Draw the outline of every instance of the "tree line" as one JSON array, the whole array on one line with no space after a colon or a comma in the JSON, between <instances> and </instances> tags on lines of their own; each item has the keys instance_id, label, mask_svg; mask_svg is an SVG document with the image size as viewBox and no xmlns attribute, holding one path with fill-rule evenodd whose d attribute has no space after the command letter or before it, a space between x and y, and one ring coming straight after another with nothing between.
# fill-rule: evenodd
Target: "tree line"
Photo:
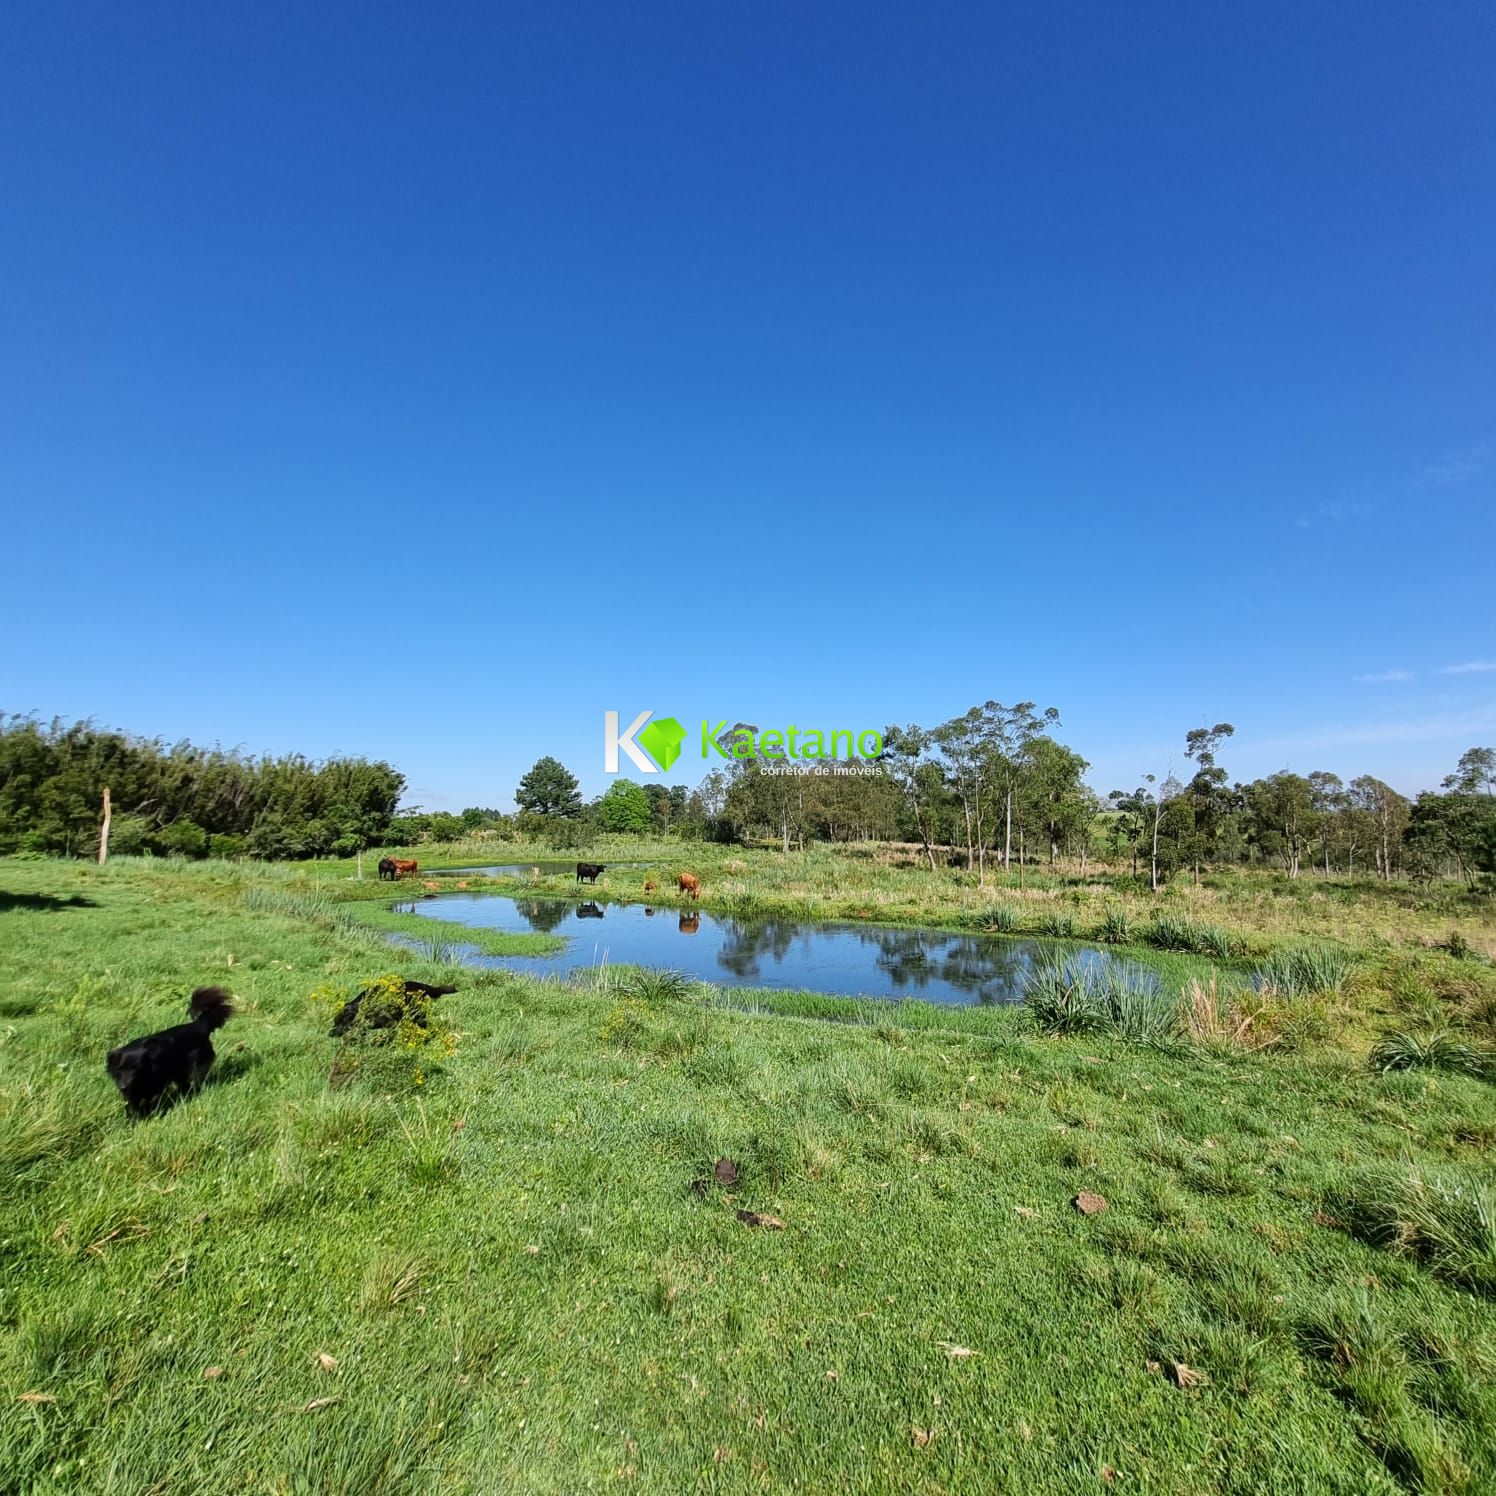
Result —
<instances>
[{"instance_id":1,"label":"tree line","mask_svg":"<svg viewBox=\"0 0 1496 1496\"><path fill-rule=\"evenodd\" d=\"M552 757L537 762L515 793L522 814L541 824L567 823L559 844L582 844L589 829L670 832L725 841L775 839L784 850L813 841L900 840L916 844L929 868L953 864L971 868L983 883L990 872L1073 859L1083 870L1092 858L1126 863L1155 889L1182 870L1198 880L1204 867L1271 866L1295 878L1309 865L1326 873L1421 879L1496 873L1496 749L1470 748L1438 790L1410 799L1370 774L1345 780L1325 770L1300 775L1286 770L1247 782L1233 781L1221 761L1235 728L1226 722L1189 729L1182 737L1179 772L1172 764L1102 798L1084 780L1090 763L1056 737L1061 717L1056 708L988 701L942 723L886 727L875 774L776 771L761 755L712 771L692 792L618 779L600 799L584 805L576 778ZM731 734L757 732L741 722Z\"/></svg>"},{"instance_id":2,"label":"tree line","mask_svg":"<svg viewBox=\"0 0 1496 1496\"><path fill-rule=\"evenodd\" d=\"M1122 862L1155 887L1184 870L1197 879L1208 866L1275 866L1295 879L1304 870L1421 879L1450 874L1471 881L1496 872L1496 749L1467 750L1439 789L1409 799L1373 776L1280 773L1235 783L1221 761L1235 732L1230 722L1192 728L1181 739L1181 761L1102 798L1085 782L1089 762L1058 739L1058 709L988 701L942 723L886 727L881 754L869 772L799 771L766 757L733 758L692 789L618 778L601 797L585 802L577 778L552 756L539 759L514 790L515 814L474 806L459 814L397 809L405 777L388 763L349 756L314 762L300 755L265 756L138 737L93 725L0 714L0 852L91 854L98 843L101 790L109 785L114 805L110 844L115 852L288 859L352 854L366 847L457 841L478 833L542 840L558 848L582 847L597 832L649 833L730 842L772 839L786 851L813 841L897 840L915 844L928 867L964 865L984 883L991 872L1069 860ZM739 722L728 736L758 732Z\"/></svg>"},{"instance_id":3,"label":"tree line","mask_svg":"<svg viewBox=\"0 0 1496 1496\"><path fill-rule=\"evenodd\" d=\"M109 787L113 808L109 844L112 852L289 859L351 854L386 838L406 781L389 763L344 756L316 763L298 754L253 757L234 750L138 737L92 724L0 714L0 851L92 855L99 843L102 792Z\"/></svg>"}]
</instances>

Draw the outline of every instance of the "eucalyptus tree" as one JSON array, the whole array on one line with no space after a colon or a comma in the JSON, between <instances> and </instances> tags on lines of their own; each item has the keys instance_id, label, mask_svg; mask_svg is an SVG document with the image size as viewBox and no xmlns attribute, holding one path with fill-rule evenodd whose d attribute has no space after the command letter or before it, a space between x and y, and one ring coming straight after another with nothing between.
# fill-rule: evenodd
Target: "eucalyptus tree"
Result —
<instances>
[{"instance_id":1,"label":"eucalyptus tree","mask_svg":"<svg viewBox=\"0 0 1496 1496\"><path fill-rule=\"evenodd\" d=\"M1483 794L1488 797L1496 795L1496 750L1489 747L1472 747L1463 754L1459 761L1456 772L1443 780L1442 785L1445 790L1467 795Z\"/></svg>"},{"instance_id":2,"label":"eucalyptus tree","mask_svg":"<svg viewBox=\"0 0 1496 1496\"><path fill-rule=\"evenodd\" d=\"M930 738L939 752L946 779L959 800L963 816L968 867L978 866L979 847L983 844L984 801L982 715L980 708L973 708L966 713L939 725L931 731ZM984 880L984 862L978 869Z\"/></svg>"},{"instance_id":3,"label":"eucalyptus tree","mask_svg":"<svg viewBox=\"0 0 1496 1496\"><path fill-rule=\"evenodd\" d=\"M1097 811L1096 797L1084 782L1083 776L1089 765L1077 752L1047 737L1040 737L1030 745L1028 771L1023 780L1018 800L1020 827L1030 823L1049 840L1049 863L1055 863L1063 846L1067 847L1087 833Z\"/></svg>"},{"instance_id":4,"label":"eucalyptus tree","mask_svg":"<svg viewBox=\"0 0 1496 1496\"><path fill-rule=\"evenodd\" d=\"M1246 810L1258 844L1267 854L1281 857L1290 879L1298 879L1305 844L1315 825L1314 792L1309 779L1285 770L1249 784L1245 791Z\"/></svg>"},{"instance_id":5,"label":"eucalyptus tree","mask_svg":"<svg viewBox=\"0 0 1496 1496\"><path fill-rule=\"evenodd\" d=\"M1232 804L1226 772L1216 761L1222 743L1234 734L1234 725L1223 722L1210 727L1192 729L1186 733L1186 756L1196 764L1196 771L1185 790L1193 820L1189 841L1193 864L1194 883L1198 886L1202 853L1208 858L1213 854L1221 823L1230 810Z\"/></svg>"},{"instance_id":6,"label":"eucalyptus tree","mask_svg":"<svg viewBox=\"0 0 1496 1496\"><path fill-rule=\"evenodd\" d=\"M1132 877L1137 877L1139 847L1146 833L1151 802L1147 787L1142 786L1131 792L1113 790L1107 797L1117 815L1113 825L1114 835L1127 845L1130 853Z\"/></svg>"},{"instance_id":7,"label":"eucalyptus tree","mask_svg":"<svg viewBox=\"0 0 1496 1496\"><path fill-rule=\"evenodd\" d=\"M884 731L882 752L878 761L898 788L911 815L931 872L936 870L933 848L937 804L946 788L941 768L936 759L937 745L933 734L915 724L906 727L888 726Z\"/></svg>"},{"instance_id":8,"label":"eucalyptus tree","mask_svg":"<svg viewBox=\"0 0 1496 1496\"><path fill-rule=\"evenodd\" d=\"M1152 891L1157 892L1161 886L1160 874L1163 826L1166 812L1182 793L1183 787L1173 774L1171 769L1161 784L1153 774L1144 774L1142 785L1131 792L1113 791L1108 798L1129 822L1129 838L1133 847L1133 872L1137 872L1137 849L1139 842L1146 840L1150 847L1150 884Z\"/></svg>"},{"instance_id":9,"label":"eucalyptus tree","mask_svg":"<svg viewBox=\"0 0 1496 1496\"><path fill-rule=\"evenodd\" d=\"M976 714L983 776L991 780L997 797L1002 799L1004 820L1003 861L1005 872L1011 869L1014 799L1026 774L1031 769L1033 745L1053 727L1060 725L1060 713L1053 705L1037 713L1034 702L1021 702L1009 707L990 699Z\"/></svg>"},{"instance_id":10,"label":"eucalyptus tree","mask_svg":"<svg viewBox=\"0 0 1496 1496\"><path fill-rule=\"evenodd\" d=\"M1384 880L1391 879L1394 854L1409 820L1409 801L1380 780L1365 774L1352 781L1349 787L1352 804L1367 815L1373 829L1377 871Z\"/></svg>"},{"instance_id":11,"label":"eucalyptus tree","mask_svg":"<svg viewBox=\"0 0 1496 1496\"><path fill-rule=\"evenodd\" d=\"M1308 777L1321 847L1324 873L1328 877L1331 871L1331 848L1350 803L1345 787L1339 776L1327 771L1313 771Z\"/></svg>"}]
</instances>

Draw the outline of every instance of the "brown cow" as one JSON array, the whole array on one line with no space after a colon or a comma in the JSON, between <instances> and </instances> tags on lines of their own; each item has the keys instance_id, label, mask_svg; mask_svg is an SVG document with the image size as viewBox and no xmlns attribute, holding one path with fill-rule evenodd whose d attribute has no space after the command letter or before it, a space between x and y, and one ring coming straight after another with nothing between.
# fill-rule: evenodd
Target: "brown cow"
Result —
<instances>
[{"instance_id":1,"label":"brown cow","mask_svg":"<svg viewBox=\"0 0 1496 1496\"><path fill-rule=\"evenodd\" d=\"M693 935L698 933L701 917L699 912L689 912L681 911L678 918L678 929L680 933Z\"/></svg>"},{"instance_id":2,"label":"brown cow","mask_svg":"<svg viewBox=\"0 0 1496 1496\"><path fill-rule=\"evenodd\" d=\"M643 892L650 893L656 891L656 882L652 879L646 879L643 886Z\"/></svg>"},{"instance_id":3,"label":"brown cow","mask_svg":"<svg viewBox=\"0 0 1496 1496\"><path fill-rule=\"evenodd\" d=\"M688 873L679 874L677 881L679 890L684 893L688 893L693 899L700 899L700 881L695 875Z\"/></svg>"},{"instance_id":4,"label":"brown cow","mask_svg":"<svg viewBox=\"0 0 1496 1496\"><path fill-rule=\"evenodd\" d=\"M413 859L390 858L389 861L392 869L394 881L407 875L413 877L419 873L419 866L417 861Z\"/></svg>"}]
</instances>

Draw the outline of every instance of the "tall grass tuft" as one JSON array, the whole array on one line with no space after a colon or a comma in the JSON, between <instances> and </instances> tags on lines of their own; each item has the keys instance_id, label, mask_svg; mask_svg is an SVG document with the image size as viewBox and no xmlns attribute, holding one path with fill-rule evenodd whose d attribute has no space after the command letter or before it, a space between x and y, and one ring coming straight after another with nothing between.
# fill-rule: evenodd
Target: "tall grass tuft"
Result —
<instances>
[{"instance_id":1,"label":"tall grass tuft","mask_svg":"<svg viewBox=\"0 0 1496 1496\"><path fill-rule=\"evenodd\" d=\"M1152 921L1141 933L1142 940L1147 944L1161 950L1190 951L1194 949L1194 931L1189 921L1172 915L1160 913L1155 915Z\"/></svg>"},{"instance_id":2,"label":"tall grass tuft","mask_svg":"<svg viewBox=\"0 0 1496 1496\"><path fill-rule=\"evenodd\" d=\"M1225 929L1217 925L1206 924L1195 927L1195 950L1219 960L1230 960L1236 952L1237 942Z\"/></svg>"},{"instance_id":3,"label":"tall grass tuft","mask_svg":"<svg viewBox=\"0 0 1496 1496\"><path fill-rule=\"evenodd\" d=\"M1103 943L1116 944L1128 944L1132 937L1131 923L1127 911L1114 908L1106 910L1095 930L1093 938Z\"/></svg>"},{"instance_id":4,"label":"tall grass tuft","mask_svg":"<svg viewBox=\"0 0 1496 1496\"><path fill-rule=\"evenodd\" d=\"M1301 947L1275 952L1264 960L1255 972L1255 982L1260 991L1270 989L1286 996L1299 996L1322 992L1335 993L1341 990L1353 965L1349 958L1329 946L1318 945Z\"/></svg>"},{"instance_id":5,"label":"tall grass tuft","mask_svg":"<svg viewBox=\"0 0 1496 1496\"><path fill-rule=\"evenodd\" d=\"M1244 1000L1247 995L1237 989L1220 990L1217 977L1213 972L1207 983L1195 977L1187 982L1181 994L1181 1026L1183 1034L1191 1043L1207 1046L1226 1046L1249 1050L1261 1049L1278 1042L1280 1035L1271 1020L1269 1005L1259 1000L1254 1004Z\"/></svg>"},{"instance_id":6,"label":"tall grass tuft","mask_svg":"<svg viewBox=\"0 0 1496 1496\"><path fill-rule=\"evenodd\" d=\"M692 980L677 970L642 967L624 972L619 978L618 989L625 998L654 1006L683 1001L691 997L693 990Z\"/></svg>"},{"instance_id":7,"label":"tall grass tuft","mask_svg":"<svg viewBox=\"0 0 1496 1496\"><path fill-rule=\"evenodd\" d=\"M1013 932L1019 927L1020 921L1019 911L1014 905L1006 903L997 903L980 917L980 927L985 933L1005 934Z\"/></svg>"},{"instance_id":8,"label":"tall grass tuft","mask_svg":"<svg viewBox=\"0 0 1496 1496\"><path fill-rule=\"evenodd\" d=\"M1448 1028L1433 1027L1420 1029L1391 1031L1385 1034L1369 1055L1371 1065L1383 1073L1400 1070L1431 1069L1479 1077L1492 1073L1492 1057L1476 1047L1458 1039Z\"/></svg>"},{"instance_id":9,"label":"tall grass tuft","mask_svg":"<svg viewBox=\"0 0 1496 1496\"><path fill-rule=\"evenodd\" d=\"M1220 960L1229 960L1236 952L1236 943L1228 931L1218 925L1197 923L1165 913L1158 913L1141 933L1141 940L1157 949L1210 955Z\"/></svg>"},{"instance_id":10,"label":"tall grass tuft","mask_svg":"<svg viewBox=\"0 0 1496 1496\"><path fill-rule=\"evenodd\" d=\"M1139 969L1078 961L1073 958L1050 958L1037 963L1028 973L1023 983L1023 1002L1030 1018L1041 1031L1050 1034L1106 1033L1133 1043L1156 1046L1168 1042L1178 1031L1179 1004L1176 997L1161 991L1152 975Z\"/></svg>"},{"instance_id":11,"label":"tall grass tuft","mask_svg":"<svg viewBox=\"0 0 1496 1496\"><path fill-rule=\"evenodd\" d=\"M245 889L241 897L245 906L251 910L301 920L357 938L367 940L369 931L349 909L343 907L325 891L318 889L300 891L257 885Z\"/></svg>"},{"instance_id":12,"label":"tall grass tuft","mask_svg":"<svg viewBox=\"0 0 1496 1496\"><path fill-rule=\"evenodd\" d=\"M1404 1172L1372 1174L1330 1197L1330 1209L1355 1236L1397 1254L1413 1257L1438 1276L1490 1295L1496 1295L1496 1195L1490 1187L1462 1182L1412 1169Z\"/></svg>"},{"instance_id":13,"label":"tall grass tuft","mask_svg":"<svg viewBox=\"0 0 1496 1496\"><path fill-rule=\"evenodd\" d=\"M1075 919L1073 914L1066 912L1052 912L1044 916L1040 925L1042 933L1057 938L1072 938L1075 933Z\"/></svg>"}]
</instances>

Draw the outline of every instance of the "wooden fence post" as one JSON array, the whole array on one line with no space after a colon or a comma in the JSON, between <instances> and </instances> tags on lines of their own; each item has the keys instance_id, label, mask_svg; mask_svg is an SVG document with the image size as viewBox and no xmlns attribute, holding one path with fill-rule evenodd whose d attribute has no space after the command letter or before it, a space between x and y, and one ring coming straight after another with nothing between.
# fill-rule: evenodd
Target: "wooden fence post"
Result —
<instances>
[{"instance_id":1,"label":"wooden fence post","mask_svg":"<svg viewBox=\"0 0 1496 1496\"><path fill-rule=\"evenodd\" d=\"M106 863L111 820L111 807L110 788L106 785L103 789L102 801L103 813L98 852L98 862L101 866Z\"/></svg>"}]
</instances>

